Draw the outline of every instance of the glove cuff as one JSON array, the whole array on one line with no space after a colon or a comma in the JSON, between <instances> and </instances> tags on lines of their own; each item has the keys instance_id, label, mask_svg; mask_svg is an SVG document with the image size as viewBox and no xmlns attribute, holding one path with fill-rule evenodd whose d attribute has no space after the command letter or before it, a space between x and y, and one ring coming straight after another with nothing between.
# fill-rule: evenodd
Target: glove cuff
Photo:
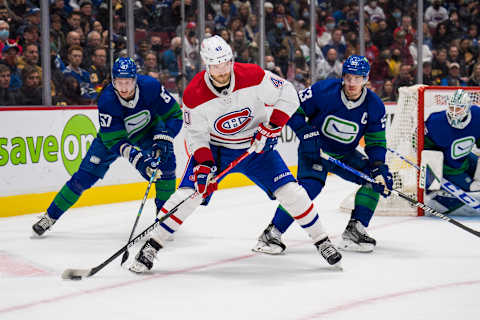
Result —
<instances>
[{"instance_id":1,"label":"glove cuff","mask_svg":"<svg viewBox=\"0 0 480 320\"><path fill-rule=\"evenodd\" d=\"M155 141L156 140L163 140L168 141L172 143L173 143L174 139L170 136L166 134L162 133L158 134L157 134L153 136L153 140Z\"/></svg>"}]
</instances>

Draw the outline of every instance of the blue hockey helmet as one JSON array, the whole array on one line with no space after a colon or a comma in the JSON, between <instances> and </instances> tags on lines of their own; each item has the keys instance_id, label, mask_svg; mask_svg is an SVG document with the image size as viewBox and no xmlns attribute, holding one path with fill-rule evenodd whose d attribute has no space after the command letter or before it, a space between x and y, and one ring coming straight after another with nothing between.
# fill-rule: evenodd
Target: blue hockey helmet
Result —
<instances>
[{"instance_id":1,"label":"blue hockey helmet","mask_svg":"<svg viewBox=\"0 0 480 320\"><path fill-rule=\"evenodd\" d=\"M355 55L350 55L345 61L343 65L342 74L342 76L346 74L350 74L363 76L364 78L368 77L370 70L370 65L367 58L365 56Z\"/></svg>"},{"instance_id":2,"label":"blue hockey helmet","mask_svg":"<svg viewBox=\"0 0 480 320\"><path fill-rule=\"evenodd\" d=\"M112 68L112 79L121 78L134 78L134 80L137 76L137 67L135 62L132 58L128 57L121 57L116 59Z\"/></svg>"}]
</instances>

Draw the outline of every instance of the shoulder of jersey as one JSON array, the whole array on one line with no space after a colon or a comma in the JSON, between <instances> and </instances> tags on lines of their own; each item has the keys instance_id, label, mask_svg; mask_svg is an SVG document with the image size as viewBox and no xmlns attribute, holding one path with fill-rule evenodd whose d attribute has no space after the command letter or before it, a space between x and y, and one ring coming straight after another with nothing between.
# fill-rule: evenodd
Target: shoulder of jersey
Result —
<instances>
[{"instance_id":1,"label":"shoulder of jersey","mask_svg":"<svg viewBox=\"0 0 480 320\"><path fill-rule=\"evenodd\" d=\"M477 117L479 117L480 115L480 106L476 105L472 105L471 108L472 115L473 115Z\"/></svg>"},{"instance_id":2,"label":"shoulder of jersey","mask_svg":"<svg viewBox=\"0 0 480 320\"><path fill-rule=\"evenodd\" d=\"M140 89L146 90L148 93L148 91L158 89L160 85L160 82L154 78L149 76L143 75L138 75L137 78L137 83Z\"/></svg>"},{"instance_id":3,"label":"shoulder of jersey","mask_svg":"<svg viewBox=\"0 0 480 320\"><path fill-rule=\"evenodd\" d=\"M255 64L239 63L234 63L235 82L235 86L234 91L240 89L257 85L261 83L265 75L265 71L259 66Z\"/></svg>"},{"instance_id":4,"label":"shoulder of jersey","mask_svg":"<svg viewBox=\"0 0 480 320\"><path fill-rule=\"evenodd\" d=\"M427 122L437 122L446 120L446 116L445 111L438 111L436 112L432 112L434 113L430 114L428 118L427 117Z\"/></svg>"},{"instance_id":5,"label":"shoulder of jersey","mask_svg":"<svg viewBox=\"0 0 480 320\"><path fill-rule=\"evenodd\" d=\"M120 104L116 95L112 84L109 84L101 93L101 94L98 100L98 108L99 112L105 112L110 114L114 114L118 113L115 111L120 111L122 107L116 108L121 105Z\"/></svg>"},{"instance_id":6,"label":"shoulder of jersey","mask_svg":"<svg viewBox=\"0 0 480 320\"><path fill-rule=\"evenodd\" d=\"M324 80L318 81L312 85L312 89L316 95L320 94L322 95L331 94L337 92L341 87L341 79L326 79Z\"/></svg>"}]
</instances>

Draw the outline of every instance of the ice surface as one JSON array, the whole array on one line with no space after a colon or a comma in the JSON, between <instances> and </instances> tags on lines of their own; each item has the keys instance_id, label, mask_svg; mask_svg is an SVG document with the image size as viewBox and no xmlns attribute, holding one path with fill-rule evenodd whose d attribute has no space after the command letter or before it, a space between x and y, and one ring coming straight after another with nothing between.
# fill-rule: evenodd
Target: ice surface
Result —
<instances>
[{"instance_id":1,"label":"ice surface","mask_svg":"<svg viewBox=\"0 0 480 320\"><path fill-rule=\"evenodd\" d=\"M343 272L332 270L318 254L302 229L295 225L283 236L288 247L285 256L260 255L249 251L271 219L277 203L268 199L256 186L218 191L208 207L201 207L183 225L172 242L160 252L152 272L147 275L136 275L121 267L119 258L92 277L81 281L62 280L60 275L67 268L92 268L105 260L126 243L141 201L69 210L44 239L30 239L31 227L36 215L31 215L0 219L0 320L60 319L77 320L116 319L156 319L220 319L224 320L243 319L366 319L370 320L457 319L477 319L480 311L480 239L444 221L434 218L410 217L374 217L368 230L377 240L377 249L371 254L343 253ZM349 217L338 210L338 203L356 187L335 177L329 177L325 190L316 200L321 219L334 242L344 230ZM151 198L147 203L137 229L141 231L153 222L154 210ZM480 230L480 219L459 218L458 221ZM132 259L139 246L130 249Z\"/></svg>"}]
</instances>

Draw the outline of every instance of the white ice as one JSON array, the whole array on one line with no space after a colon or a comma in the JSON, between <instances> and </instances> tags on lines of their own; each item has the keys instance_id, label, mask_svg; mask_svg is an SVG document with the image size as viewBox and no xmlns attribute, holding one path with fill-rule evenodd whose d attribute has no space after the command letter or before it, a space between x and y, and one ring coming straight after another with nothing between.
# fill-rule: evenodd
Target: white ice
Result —
<instances>
[{"instance_id":1,"label":"white ice","mask_svg":"<svg viewBox=\"0 0 480 320\"><path fill-rule=\"evenodd\" d=\"M285 256L270 256L255 254L249 250L272 217L277 203L270 201L256 186L218 191L209 206L200 208L185 222L173 241L159 254L152 272L147 275L136 275L121 267L119 258L93 276L80 281L61 280L60 274L67 268L91 268L106 260L125 244L137 213L140 201L74 209L66 213L44 239L30 239L30 229L36 215L30 215L0 219L0 320L60 319L75 320L116 319L168 320L175 319L302 319L359 319L380 320L431 319L478 319L480 310L480 239L439 218L415 217L374 217L368 230L377 240L377 249L371 254L343 253L343 271L334 270L320 257L303 231L296 224L283 236L288 247ZM348 215L339 211L338 204L355 186L336 177L329 177L325 190L316 200L321 219L334 241L338 240L348 220ZM136 230L143 230L153 222L153 200L149 199ZM460 222L480 230L480 219L457 218ZM130 249L132 259L139 246Z\"/></svg>"}]
</instances>

